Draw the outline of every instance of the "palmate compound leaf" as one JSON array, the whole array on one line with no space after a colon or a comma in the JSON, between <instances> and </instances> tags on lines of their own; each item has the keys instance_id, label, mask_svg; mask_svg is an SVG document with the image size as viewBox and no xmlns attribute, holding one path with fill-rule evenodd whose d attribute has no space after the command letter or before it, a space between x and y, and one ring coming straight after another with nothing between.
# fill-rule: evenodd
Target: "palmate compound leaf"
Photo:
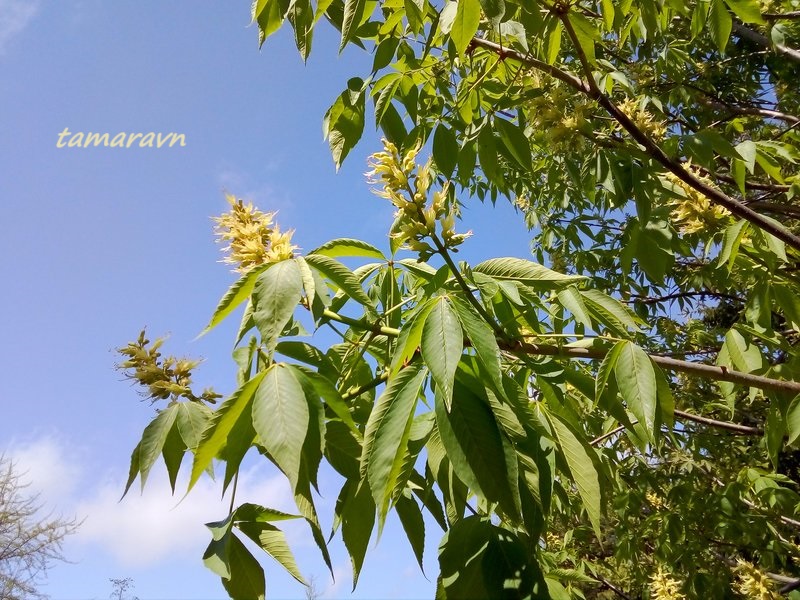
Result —
<instances>
[{"instance_id":1,"label":"palmate compound leaf","mask_svg":"<svg viewBox=\"0 0 800 600\"><path fill-rule=\"evenodd\" d=\"M309 408L303 388L290 367L284 364L273 364L266 372L254 395L252 410L253 425L261 444L290 481L293 491L297 488L300 472L303 446L309 429Z\"/></svg>"},{"instance_id":2,"label":"palmate compound leaf","mask_svg":"<svg viewBox=\"0 0 800 600\"><path fill-rule=\"evenodd\" d=\"M416 405L422 383L428 371L418 363L405 368L396 376L389 380L385 389L376 402L365 428L364 442L361 460L361 470L362 480L366 474L379 515L379 531L382 529L397 480L401 472Z\"/></svg>"},{"instance_id":3,"label":"palmate compound leaf","mask_svg":"<svg viewBox=\"0 0 800 600\"><path fill-rule=\"evenodd\" d=\"M277 263L257 277L252 298L253 306L253 319L261 335L263 345L271 352L274 348L283 328L290 320L299 302L303 286L303 280L300 267L294 259L288 259Z\"/></svg>"},{"instance_id":4,"label":"palmate compound leaf","mask_svg":"<svg viewBox=\"0 0 800 600\"><path fill-rule=\"evenodd\" d=\"M493 598L512 599L549 599L546 586L535 557L526 546L513 532L495 525L477 516L472 516L455 523L443 538L439 548L440 574L438 584L437 599L443 591L443 598L460 600Z\"/></svg>"},{"instance_id":5,"label":"palmate compound leaf","mask_svg":"<svg viewBox=\"0 0 800 600\"><path fill-rule=\"evenodd\" d=\"M449 408L453 393L453 382L458 363L463 351L463 336L461 326L448 297L442 296L435 300L433 306L424 323L421 340L421 351L424 362L430 370L434 380L446 403Z\"/></svg>"}]
</instances>

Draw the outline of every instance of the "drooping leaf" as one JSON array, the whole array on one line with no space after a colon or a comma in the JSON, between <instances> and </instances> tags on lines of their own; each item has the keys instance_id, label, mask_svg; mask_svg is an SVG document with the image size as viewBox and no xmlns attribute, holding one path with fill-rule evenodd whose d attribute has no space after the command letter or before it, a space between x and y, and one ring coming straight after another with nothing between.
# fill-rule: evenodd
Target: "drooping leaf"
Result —
<instances>
[{"instance_id":1,"label":"drooping leaf","mask_svg":"<svg viewBox=\"0 0 800 600\"><path fill-rule=\"evenodd\" d=\"M436 422L442 443L458 477L466 483L471 490L494 502L498 502L502 510L512 518L519 514L519 501L514 495L510 481L512 474L508 470L502 436L494 416L488 405L465 386L461 386L456 378L457 385L452 405L448 411L442 398L437 392L435 403Z\"/></svg>"},{"instance_id":2,"label":"drooping leaf","mask_svg":"<svg viewBox=\"0 0 800 600\"><path fill-rule=\"evenodd\" d=\"M629 341L617 342L620 347L614 366L614 372L617 386L630 411L645 428L651 438L655 435L657 396L657 388L655 372L652 361L648 355L639 347Z\"/></svg>"},{"instance_id":3,"label":"drooping leaf","mask_svg":"<svg viewBox=\"0 0 800 600\"><path fill-rule=\"evenodd\" d=\"M375 315L375 304L363 290L359 281L354 274L341 263L333 258L324 255L310 254L305 257L307 262L331 281L336 287L340 289L350 298L363 305L369 313Z\"/></svg>"},{"instance_id":4,"label":"drooping leaf","mask_svg":"<svg viewBox=\"0 0 800 600\"><path fill-rule=\"evenodd\" d=\"M295 377L291 368L282 364L274 364L267 370L263 379L255 392L252 409L253 425L261 443L292 483L292 489L296 489L300 474L300 465L303 446L309 426L309 409L302 385Z\"/></svg>"},{"instance_id":5,"label":"drooping leaf","mask_svg":"<svg viewBox=\"0 0 800 600\"><path fill-rule=\"evenodd\" d=\"M597 536L601 539L601 492L599 475L590 454L591 450L573 431L571 427L558 416L551 414L549 421L555 434L581 498L590 521Z\"/></svg>"},{"instance_id":6,"label":"drooping leaf","mask_svg":"<svg viewBox=\"0 0 800 600\"><path fill-rule=\"evenodd\" d=\"M452 398L454 377L463 349L463 337L461 327L457 316L446 296L436 298L424 324L421 340L421 350L423 359L428 367L448 406Z\"/></svg>"},{"instance_id":7,"label":"drooping leaf","mask_svg":"<svg viewBox=\"0 0 800 600\"><path fill-rule=\"evenodd\" d=\"M462 57L474 35L476 34L480 20L481 6L479 0L458 0L456 13L450 31L450 36L456 48L457 53Z\"/></svg>"},{"instance_id":8,"label":"drooping leaf","mask_svg":"<svg viewBox=\"0 0 800 600\"><path fill-rule=\"evenodd\" d=\"M342 537L351 559L353 571L353 590L355 590L362 567L374 526L376 509L374 500L368 484L364 481L360 486L356 481L350 480L345 485L346 489L342 519Z\"/></svg>"},{"instance_id":9,"label":"drooping leaf","mask_svg":"<svg viewBox=\"0 0 800 600\"><path fill-rule=\"evenodd\" d=\"M361 473L367 477L372 494L379 512L379 529L381 529L386 516L397 479L400 474L419 392L427 371L419 365L410 365L389 381L384 391L376 402L365 429L363 450L361 460Z\"/></svg>"}]
</instances>

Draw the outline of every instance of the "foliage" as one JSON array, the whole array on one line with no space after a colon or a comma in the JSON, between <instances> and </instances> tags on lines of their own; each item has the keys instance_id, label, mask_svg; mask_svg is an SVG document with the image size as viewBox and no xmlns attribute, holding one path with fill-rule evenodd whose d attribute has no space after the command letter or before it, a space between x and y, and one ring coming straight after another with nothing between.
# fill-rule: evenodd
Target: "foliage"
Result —
<instances>
[{"instance_id":1,"label":"foliage","mask_svg":"<svg viewBox=\"0 0 800 600\"><path fill-rule=\"evenodd\" d=\"M41 506L36 495L26 495L24 484L12 461L0 455L0 597L4 600L18 600L45 597L37 588L52 562L64 560L61 550L64 539L77 530L77 521L41 515Z\"/></svg>"},{"instance_id":2,"label":"foliage","mask_svg":"<svg viewBox=\"0 0 800 600\"><path fill-rule=\"evenodd\" d=\"M341 32L341 48L353 43L374 54L371 73L350 79L325 116L324 127L337 167L363 135L369 98L386 144L371 160L371 179L397 210L386 253L360 240L338 239L300 257L269 219L252 218L237 236L225 238L242 277L221 300L209 328L246 304L235 346L239 388L213 413L201 398L178 394L147 428L132 460L131 482L163 455L173 480L186 450L193 455L191 485L218 460L225 463L224 488L230 485L245 454L253 447L285 474L325 561L331 565L312 493L323 457L344 479L333 521L351 555L356 581L374 528L380 531L390 510L397 510L413 551L421 558L425 511L442 529L438 597L773 597L799 587L800 473L796 446L800 433L799 282L800 8L795 1L717 0L674 1L346 0L255 0L252 13L263 40L289 22L303 60L309 56L314 28L323 17ZM239 537L252 539L302 581L275 521L293 516L246 504L215 525L206 559L234 598L264 595L264 574ZM473 266L452 258L468 234L456 232L460 201L512 200L531 228L533 259L491 258ZM302 339L304 325L333 330L341 341L324 348ZM264 244L235 257L247 238Z\"/></svg>"}]
</instances>

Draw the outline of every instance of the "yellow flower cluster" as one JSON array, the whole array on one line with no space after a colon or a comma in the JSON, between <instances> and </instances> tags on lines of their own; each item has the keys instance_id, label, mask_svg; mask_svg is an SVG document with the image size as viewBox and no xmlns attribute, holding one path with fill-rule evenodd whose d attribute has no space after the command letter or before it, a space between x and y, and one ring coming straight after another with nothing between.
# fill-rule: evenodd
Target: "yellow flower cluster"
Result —
<instances>
[{"instance_id":1,"label":"yellow flower cluster","mask_svg":"<svg viewBox=\"0 0 800 600\"><path fill-rule=\"evenodd\" d=\"M776 592L770 579L760 570L752 564L739 558L735 572L737 576L736 591L743 596L751 600L778 600L781 596Z\"/></svg>"},{"instance_id":2,"label":"yellow flower cluster","mask_svg":"<svg viewBox=\"0 0 800 600\"><path fill-rule=\"evenodd\" d=\"M651 577L650 591L652 600L684 600L685 596L680 591L680 583L663 570L660 565Z\"/></svg>"},{"instance_id":3,"label":"yellow flower cluster","mask_svg":"<svg viewBox=\"0 0 800 600\"><path fill-rule=\"evenodd\" d=\"M162 359L159 350L165 338L158 338L151 344L143 330L136 342L131 342L116 351L126 359L117 365L119 370L128 371L124 374L147 390L142 394L152 401L182 398L194 401L202 401L213 403L221 396L209 388L198 397L191 390L191 372L199 365L200 361L170 356Z\"/></svg>"},{"instance_id":4,"label":"yellow flower cluster","mask_svg":"<svg viewBox=\"0 0 800 600\"><path fill-rule=\"evenodd\" d=\"M384 150L371 155L368 161L371 170L365 174L369 183L379 185L373 192L380 197L390 200L397 209L395 231L394 236L403 240L410 249L419 252L423 257L431 254L435 251L423 238L436 235L437 221L445 248L453 248L463 242L472 233L456 234L455 229L456 208L447 204L449 181L441 189L433 193L431 201L428 205L429 190L432 182L431 159L421 166L417 164L416 159L421 147L419 143L402 155L394 144L383 139Z\"/></svg>"},{"instance_id":5,"label":"yellow flower cluster","mask_svg":"<svg viewBox=\"0 0 800 600\"><path fill-rule=\"evenodd\" d=\"M663 122L655 120L652 114L645 109L641 108L640 103L633 99L627 99L617 107L634 122L637 128L656 141L660 141L666 136L667 128Z\"/></svg>"},{"instance_id":6,"label":"yellow flower cluster","mask_svg":"<svg viewBox=\"0 0 800 600\"><path fill-rule=\"evenodd\" d=\"M672 173L668 173L665 177L672 185L676 191L682 192L683 197L672 199L670 203L673 207L671 218L675 226L681 233L688 234L697 233L702 231L709 232L714 232L725 226L730 215L728 210L711 202L708 197L691 187ZM713 186L711 180L706 177L695 174L701 181L708 185Z\"/></svg>"},{"instance_id":7,"label":"yellow flower cluster","mask_svg":"<svg viewBox=\"0 0 800 600\"><path fill-rule=\"evenodd\" d=\"M281 232L277 224L272 223L276 213L264 213L257 209L250 203L246 203L229 194L225 196L231 207L230 211L212 219L216 222L215 231L218 241L229 244L222 250L228 254L222 261L226 263L236 265L235 271L244 273L256 266L272 262L278 262L292 257L296 247L290 243L294 230Z\"/></svg>"},{"instance_id":8,"label":"yellow flower cluster","mask_svg":"<svg viewBox=\"0 0 800 600\"><path fill-rule=\"evenodd\" d=\"M652 491L648 491L646 494L646 499L655 509L659 510L667 506L663 499Z\"/></svg>"}]
</instances>

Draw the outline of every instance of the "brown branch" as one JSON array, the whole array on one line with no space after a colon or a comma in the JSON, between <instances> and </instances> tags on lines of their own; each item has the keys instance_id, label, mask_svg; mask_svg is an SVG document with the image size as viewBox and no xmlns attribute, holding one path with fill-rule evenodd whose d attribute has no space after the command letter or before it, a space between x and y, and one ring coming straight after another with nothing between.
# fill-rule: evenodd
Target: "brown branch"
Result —
<instances>
[{"instance_id":1,"label":"brown branch","mask_svg":"<svg viewBox=\"0 0 800 600\"><path fill-rule=\"evenodd\" d=\"M604 586L625 600L631 600L631 597L626 594L619 588L605 579L599 576L594 576L595 579Z\"/></svg>"},{"instance_id":2,"label":"brown branch","mask_svg":"<svg viewBox=\"0 0 800 600\"><path fill-rule=\"evenodd\" d=\"M784 13L763 13L762 17L767 20L774 21L779 20L783 20L800 19L800 11L789 11Z\"/></svg>"},{"instance_id":3,"label":"brown branch","mask_svg":"<svg viewBox=\"0 0 800 600\"><path fill-rule=\"evenodd\" d=\"M766 36L747 27L738 21L734 21L732 27L733 32L742 38L764 48L773 50L777 54L794 62L800 63L800 51L781 44L773 44Z\"/></svg>"},{"instance_id":4,"label":"brown branch","mask_svg":"<svg viewBox=\"0 0 800 600\"><path fill-rule=\"evenodd\" d=\"M761 210L765 212L773 213L795 218L800 218L800 207L790 206L764 201L757 201L749 203L752 208Z\"/></svg>"},{"instance_id":5,"label":"brown branch","mask_svg":"<svg viewBox=\"0 0 800 600\"><path fill-rule=\"evenodd\" d=\"M515 51L502 48L499 44L479 38L473 38L471 44L499 54L505 58L511 58L547 73L593 99L610 113L631 136L637 142L643 146L650 156L694 189L708 197L711 201L724 207L733 214L748 221L783 241L790 246L800 250L800 237L780 225L769 220L742 203L728 196L720 190L703 182L684 168L681 162L672 159L653 141L597 87L589 65L570 25L566 30L571 33L572 40L579 57L584 57L582 63L587 76L586 82L553 66ZM565 25L570 21L565 17L561 17Z\"/></svg>"},{"instance_id":6,"label":"brown branch","mask_svg":"<svg viewBox=\"0 0 800 600\"><path fill-rule=\"evenodd\" d=\"M707 105L717 109L730 111L731 113L745 115L761 116L778 120L782 120L794 124L800 123L800 118L796 116L778 111L753 107L745 107L733 105L718 100L706 102Z\"/></svg>"},{"instance_id":7,"label":"brown branch","mask_svg":"<svg viewBox=\"0 0 800 600\"><path fill-rule=\"evenodd\" d=\"M650 297L634 295L631 296L632 300L628 303L654 304L682 298L711 296L733 300L741 300L733 295L721 292L716 292L715 291L689 291L670 294L658 297Z\"/></svg>"},{"instance_id":8,"label":"brown branch","mask_svg":"<svg viewBox=\"0 0 800 600\"><path fill-rule=\"evenodd\" d=\"M763 435L763 430L756 427L751 427L729 422L715 420L710 418L692 414L677 409L673 411L677 418L683 419L695 422L726 430L741 435Z\"/></svg>"},{"instance_id":9,"label":"brown branch","mask_svg":"<svg viewBox=\"0 0 800 600\"><path fill-rule=\"evenodd\" d=\"M627 426L623 425L617 427L611 431L596 438L590 441L589 444L591 446L595 446L601 443L607 439L625 430Z\"/></svg>"},{"instance_id":10,"label":"brown branch","mask_svg":"<svg viewBox=\"0 0 800 600\"><path fill-rule=\"evenodd\" d=\"M787 380L780 380L733 370L723 367L688 361L656 355L649 355L652 361L661 367L672 371L686 373L719 381L723 381L763 389L788 392L795 394L800 393L800 382ZM520 351L530 355L552 356L579 359L602 359L607 355L608 350L561 346L540 345L524 342L519 342L512 345L501 343L501 348L511 352Z\"/></svg>"}]
</instances>

